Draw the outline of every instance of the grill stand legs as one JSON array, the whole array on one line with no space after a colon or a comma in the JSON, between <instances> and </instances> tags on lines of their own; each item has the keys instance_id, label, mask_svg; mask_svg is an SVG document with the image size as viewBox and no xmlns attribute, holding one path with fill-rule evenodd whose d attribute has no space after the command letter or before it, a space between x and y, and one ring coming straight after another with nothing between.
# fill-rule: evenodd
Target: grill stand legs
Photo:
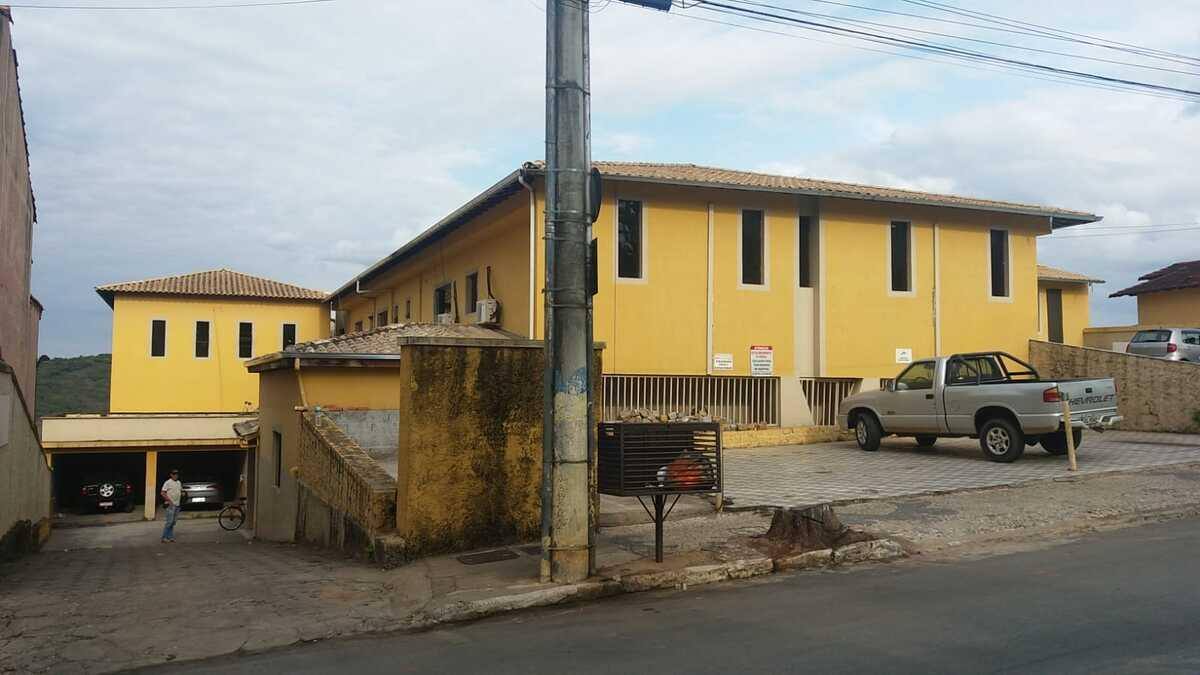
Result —
<instances>
[{"instance_id":1,"label":"grill stand legs","mask_svg":"<svg viewBox=\"0 0 1200 675\"><path fill-rule=\"evenodd\" d=\"M655 525L655 560L659 563L663 563L664 535L664 522L683 494L676 494L674 500L668 509L666 505L667 494L661 493L650 496L655 510L652 513L640 496L637 498L652 519Z\"/></svg>"}]
</instances>

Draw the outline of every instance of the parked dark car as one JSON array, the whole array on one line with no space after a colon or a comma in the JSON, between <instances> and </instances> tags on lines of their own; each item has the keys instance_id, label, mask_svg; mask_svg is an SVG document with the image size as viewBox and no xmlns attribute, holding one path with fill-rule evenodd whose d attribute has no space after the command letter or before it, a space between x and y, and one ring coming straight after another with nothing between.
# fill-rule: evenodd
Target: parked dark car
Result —
<instances>
[{"instance_id":1,"label":"parked dark car","mask_svg":"<svg viewBox=\"0 0 1200 675\"><path fill-rule=\"evenodd\" d=\"M80 509L82 513L99 512L111 512L120 511L129 512L133 510L134 489L132 483L125 477L116 473L102 473L85 476L81 487L80 500Z\"/></svg>"},{"instance_id":2,"label":"parked dark car","mask_svg":"<svg viewBox=\"0 0 1200 675\"><path fill-rule=\"evenodd\" d=\"M224 504L223 495L220 482L212 477L201 477L194 479L185 479L182 483L182 508L191 508L208 507L221 508Z\"/></svg>"}]
</instances>

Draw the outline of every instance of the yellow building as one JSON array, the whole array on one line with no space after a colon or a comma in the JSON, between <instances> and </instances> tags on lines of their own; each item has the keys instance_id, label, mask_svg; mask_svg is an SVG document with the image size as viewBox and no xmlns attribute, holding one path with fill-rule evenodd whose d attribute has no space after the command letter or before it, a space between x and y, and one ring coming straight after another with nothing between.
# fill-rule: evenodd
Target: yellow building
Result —
<instances>
[{"instance_id":1,"label":"yellow building","mask_svg":"<svg viewBox=\"0 0 1200 675\"><path fill-rule=\"evenodd\" d=\"M1137 298L1138 316L1138 327L1200 327L1200 260L1187 262L1180 262L1139 277L1140 284L1112 293L1110 297L1132 296Z\"/></svg>"},{"instance_id":2,"label":"yellow building","mask_svg":"<svg viewBox=\"0 0 1200 675\"><path fill-rule=\"evenodd\" d=\"M598 293L594 299L595 340L605 342L606 406L670 399L676 408L726 404L725 419L773 424L825 420L845 387L871 386L863 381L893 376L910 358L961 351L999 349L1024 357L1029 339L1040 333L1036 238L1063 227L1100 220L1093 214L1056 208L676 164L595 163L605 178L602 206L592 232L598 240ZM500 313L489 323L519 334L541 339L544 332L544 165L531 162L507 176L330 295L339 331L361 331L390 322L479 322L479 300L497 299Z\"/></svg>"},{"instance_id":3,"label":"yellow building","mask_svg":"<svg viewBox=\"0 0 1200 675\"><path fill-rule=\"evenodd\" d=\"M1075 346L1084 346L1084 330L1090 326L1090 285L1105 281L1081 274L1043 265L1038 265L1038 308L1039 326L1037 339Z\"/></svg>"},{"instance_id":4,"label":"yellow building","mask_svg":"<svg viewBox=\"0 0 1200 675\"><path fill-rule=\"evenodd\" d=\"M75 415L43 419L43 446L54 467L56 497L60 511L105 507L80 498L80 486L98 478L116 483L116 498L108 507L132 509L141 503L145 519L155 519L158 489L170 469L180 469L183 481L200 480L220 486L220 502L246 495L255 465L234 425L254 425L259 398L258 374L246 370L247 361L296 343L329 336L329 319L324 293L223 269L98 287L97 292L113 310L110 412L106 415ZM185 508L210 506L185 504Z\"/></svg>"},{"instance_id":5,"label":"yellow building","mask_svg":"<svg viewBox=\"0 0 1200 675\"><path fill-rule=\"evenodd\" d=\"M244 412L258 408L258 376L246 370L244 362L259 355L279 351L291 344L329 336L329 315L322 303L325 293L224 269L101 286L96 289L113 311L110 413Z\"/></svg>"}]
</instances>

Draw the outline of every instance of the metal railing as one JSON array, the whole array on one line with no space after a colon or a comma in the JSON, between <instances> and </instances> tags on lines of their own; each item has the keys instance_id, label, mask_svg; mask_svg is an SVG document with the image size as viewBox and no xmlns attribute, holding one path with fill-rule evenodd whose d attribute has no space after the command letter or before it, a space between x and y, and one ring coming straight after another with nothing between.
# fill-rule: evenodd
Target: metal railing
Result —
<instances>
[{"instance_id":1,"label":"metal railing","mask_svg":"<svg viewBox=\"0 0 1200 675\"><path fill-rule=\"evenodd\" d=\"M860 390L862 381L858 378L815 378L804 377L799 378L802 390L808 403L812 416L814 425L827 426L833 426L837 424L838 406L844 399Z\"/></svg>"},{"instance_id":2,"label":"metal railing","mask_svg":"<svg viewBox=\"0 0 1200 675\"><path fill-rule=\"evenodd\" d=\"M606 374L602 378L603 399L602 403L603 421L616 421L631 411L648 410L658 415L669 415L673 412L683 415L704 412L724 425L749 425L778 426L780 422L780 382L778 377Z\"/></svg>"}]
</instances>

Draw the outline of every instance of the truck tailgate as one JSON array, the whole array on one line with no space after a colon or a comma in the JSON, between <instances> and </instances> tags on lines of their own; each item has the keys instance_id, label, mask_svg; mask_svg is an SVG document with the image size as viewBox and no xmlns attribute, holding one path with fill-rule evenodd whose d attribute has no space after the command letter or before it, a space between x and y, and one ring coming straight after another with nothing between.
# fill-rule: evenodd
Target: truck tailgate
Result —
<instances>
[{"instance_id":1,"label":"truck tailgate","mask_svg":"<svg viewBox=\"0 0 1200 675\"><path fill-rule=\"evenodd\" d=\"M1070 401L1072 421L1091 421L1102 416L1115 413L1117 406L1117 398L1115 384L1112 378L1064 380L1056 382L1062 396Z\"/></svg>"}]
</instances>

